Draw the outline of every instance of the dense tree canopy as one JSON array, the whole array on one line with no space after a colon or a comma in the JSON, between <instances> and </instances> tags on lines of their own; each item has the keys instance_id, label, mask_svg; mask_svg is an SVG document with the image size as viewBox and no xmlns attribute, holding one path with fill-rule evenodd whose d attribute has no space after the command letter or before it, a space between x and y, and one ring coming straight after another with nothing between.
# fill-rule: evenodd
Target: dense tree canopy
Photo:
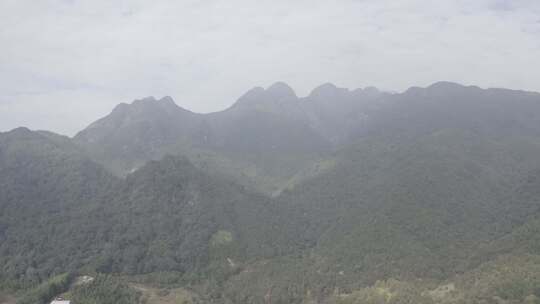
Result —
<instances>
[{"instance_id":1,"label":"dense tree canopy","mask_svg":"<svg viewBox=\"0 0 540 304\"><path fill-rule=\"evenodd\" d=\"M180 109L170 100L143 100L121 105L73 139L46 132L36 132L21 128L0 135L0 288L18 297L21 303L43 303L64 291L77 303L137 303L157 296L133 287L143 284L163 289L163 299L169 291L184 288L191 301L225 303L345 303L538 303L540 284L540 94L505 90L485 90L448 83L439 83L424 89L413 88L402 94L389 94L371 90L348 91L326 84L306 98L298 98L283 84L251 91L224 113L201 115ZM89 274L96 278L92 283L74 286L71 281L76 274Z\"/></svg>"}]
</instances>

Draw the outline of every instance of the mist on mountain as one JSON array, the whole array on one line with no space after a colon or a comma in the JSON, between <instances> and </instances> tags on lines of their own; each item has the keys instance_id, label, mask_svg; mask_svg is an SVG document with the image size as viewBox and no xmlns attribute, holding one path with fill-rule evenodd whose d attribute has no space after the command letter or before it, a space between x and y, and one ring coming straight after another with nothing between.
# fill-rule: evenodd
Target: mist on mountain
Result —
<instances>
[{"instance_id":1,"label":"mist on mountain","mask_svg":"<svg viewBox=\"0 0 540 304\"><path fill-rule=\"evenodd\" d=\"M534 303L540 296L540 247L538 241L540 202L538 194L540 163L540 94L506 89L485 89L442 81L425 88L415 87L398 94L371 88L350 90L327 83L316 88L306 97L299 97L289 85L279 81L265 89L260 87L251 89L224 111L207 114L194 113L178 106L170 97L149 97L116 106L110 114L94 122L71 138L48 132L18 128L0 135L0 280L2 289L18 295L22 304L48 300L56 290L82 302L101 297L143 302L153 297L181 296L189 303L268 303L270 296L274 303L457 303ZM88 285L73 285L73 278L83 275L98 279ZM150 288L160 289L163 294L152 294Z\"/></svg>"}]
</instances>

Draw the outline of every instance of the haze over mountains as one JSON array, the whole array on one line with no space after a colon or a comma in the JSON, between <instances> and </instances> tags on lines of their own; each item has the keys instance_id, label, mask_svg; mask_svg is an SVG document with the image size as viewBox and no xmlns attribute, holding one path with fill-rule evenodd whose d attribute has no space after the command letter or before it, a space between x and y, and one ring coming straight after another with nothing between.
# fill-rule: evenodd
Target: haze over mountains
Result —
<instances>
[{"instance_id":1,"label":"haze over mountains","mask_svg":"<svg viewBox=\"0 0 540 304\"><path fill-rule=\"evenodd\" d=\"M189 302L210 303L538 303L540 298L540 161L540 93L498 89L484 89L441 81L426 88L414 87L402 93L390 93L371 88L348 90L324 83L305 97L298 97L288 85L279 82L265 89L254 87L228 109L210 114L197 114L178 106L169 96L159 99L151 97L116 106L108 116L101 118L71 138L51 133L20 128L0 134L0 280L8 290L28 290L53 276L69 272L96 276L114 275L128 287L141 282L169 290L181 287L191 294ZM28 295L21 295L22 303L32 303Z\"/></svg>"},{"instance_id":2,"label":"haze over mountains","mask_svg":"<svg viewBox=\"0 0 540 304\"><path fill-rule=\"evenodd\" d=\"M286 181L348 140L362 123L367 113L377 107L376 101L385 94L373 89L351 91L326 84L314 89L310 95L304 98L298 98L290 87L283 83L277 83L265 89L258 87L249 91L227 110L209 114L197 114L178 107L169 96L156 101L152 97L117 106L110 115L95 122L74 137L74 141L90 152L93 158L111 168L117 175L123 175L136 169L150 159L159 159L166 154L184 154L200 165L212 167L246 177L246 182L253 183L261 189L270 192L280 191Z\"/></svg>"}]
</instances>

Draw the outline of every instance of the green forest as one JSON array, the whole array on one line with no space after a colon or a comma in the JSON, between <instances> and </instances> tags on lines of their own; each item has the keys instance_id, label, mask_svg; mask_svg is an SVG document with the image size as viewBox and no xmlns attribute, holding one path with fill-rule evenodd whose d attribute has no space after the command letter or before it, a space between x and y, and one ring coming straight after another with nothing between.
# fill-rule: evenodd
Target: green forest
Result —
<instances>
[{"instance_id":1,"label":"green forest","mask_svg":"<svg viewBox=\"0 0 540 304\"><path fill-rule=\"evenodd\" d=\"M117 106L112 112L72 138L48 132L18 128L0 135L0 303L43 304L61 296L74 304L145 303L181 304L196 303L311 303L348 304L359 303L540 304L540 94L499 89L484 89L443 82L424 88L412 88L400 94L367 90L347 91L328 84L317 89L308 97L297 98L284 83L252 90L226 111L201 115L181 109L170 99L145 99Z\"/></svg>"}]
</instances>

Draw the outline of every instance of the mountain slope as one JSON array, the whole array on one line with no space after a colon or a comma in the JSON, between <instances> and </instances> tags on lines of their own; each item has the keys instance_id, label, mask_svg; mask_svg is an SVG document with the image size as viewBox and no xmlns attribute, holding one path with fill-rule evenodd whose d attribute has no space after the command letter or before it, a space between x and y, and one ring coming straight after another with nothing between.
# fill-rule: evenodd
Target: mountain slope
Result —
<instances>
[{"instance_id":1,"label":"mountain slope","mask_svg":"<svg viewBox=\"0 0 540 304\"><path fill-rule=\"evenodd\" d=\"M369 89L350 91L326 84L301 99L284 83L252 90L226 111L210 114L195 114L177 107L170 99L149 99L119 106L110 114L71 139L50 133L20 129L0 134L0 279L33 284L64 271L110 273L120 280L138 280L172 288L185 287L212 303L371 303L481 303L534 303L538 288L539 250L540 94L498 89L483 89L442 82L426 88L413 88L401 94L388 94ZM287 189L272 199L238 183L269 191ZM89 157L122 175L116 178Z\"/></svg>"},{"instance_id":2,"label":"mountain slope","mask_svg":"<svg viewBox=\"0 0 540 304\"><path fill-rule=\"evenodd\" d=\"M365 129L360 132L356 143L338 153L335 167L283 194L282 199L300 208L308 225L305 234L329 264L345 267L343 280L356 283L369 282L391 276L446 278L466 268L468 258L474 254L480 243L499 238L525 222L540 206L532 197L516 200L511 197L523 187L523 182L539 168L539 131L533 127L540 111L540 95L497 90L500 94L491 105L487 99L494 92L443 83L418 91L414 97L393 95L389 101L371 115ZM507 115L501 114L508 107Z\"/></svg>"},{"instance_id":3,"label":"mountain slope","mask_svg":"<svg viewBox=\"0 0 540 304\"><path fill-rule=\"evenodd\" d=\"M225 274L234 270L229 264L285 254L299 248L293 226L280 222L281 212L287 212L269 198L249 191L233 182L210 176L195 167L187 159L168 156L160 161L153 161L122 180L115 177L83 154L69 139L49 133L33 132L26 129L18 129L0 135L0 264L3 270L0 279L13 285L38 283L53 274L83 269L117 273L136 274L160 271L175 271L179 273L201 273L208 267Z\"/></svg>"},{"instance_id":4,"label":"mountain slope","mask_svg":"<svg viewBox=\"0 0 540 304\"><path fill-rule=\"evenodd\" d=\"M94 230L99 224L86 217L86 213L99 206L100 196L119 181L100 166L89 159L67 138L49 133L34 132L21 128L0 135L0 264L3 265L2 278L18 278L28 281L37 281L47 277L59 267L64 268L78 267L87 255L92 253L91 244L99 238L98 229ZM89 250L80 250L84 247Z\"/></svg>"},{"instance_id":5,"label":"mountain slope","mask_svg":"<svg viewBox=\"0 0 540 304\"><path fill-rule=\"evenodd\" d=\"M178 107L169 96L159 100L149 97L141 100L136 100L131 104L120 104L107 116L93 123L84 130L77 134L74 140L88 150L93 157L103 163L114 172L123 175L133 171L149 160L160 159L168 153L173 152L176 146L186 145L198 126L198 115Z\"/></svg>"},{"instance_id":6,"label":"mountain slope","mask_svg":"<svg viewBox=\"0 0 540 304\"><path fill-rule=\"evenodd\" d=\"M200 270L209 264L211 259L218 259L222 263L227 263L227 258L237 262L258 257L268 257L285 253L294 249L293 230L277 221L283 210L270 199L248 191L234 183L207 175L195 167L186 159L167 156L162 160L149 163L126 179L112 195L110 203L105 210L114 216L115 223L107 235L106 252L101 256L107 261L107 272L140 273L159 271L178 271L182 272Z\"/></svg>"},{"instance_id":7,"label":"mountain slope","mask_svg":"<svg viewBox=\"0 0 540 304\"><path fill-rule=\"evenodd\" d=\"M110 115L97 121L75 136L74 140L97 161L121 176L138 168L148 161L161 159L165 154L184 155L199 167L228 176L233 176L240 182L268 193L279 193L299 171L306 170L329 155L339 145L346 141L362 123L367 111L377 108L377 104L372 102L386 95L373 89L350 91L329 84L316 88L308 97L298 98L292 89L283 83L276 83L267 89L255 88L246 93L230 108L220 112L205 114L195 114L179 107L168 97L158 100L148 98L117 106Z\"/></svg>"}]
</instances>

